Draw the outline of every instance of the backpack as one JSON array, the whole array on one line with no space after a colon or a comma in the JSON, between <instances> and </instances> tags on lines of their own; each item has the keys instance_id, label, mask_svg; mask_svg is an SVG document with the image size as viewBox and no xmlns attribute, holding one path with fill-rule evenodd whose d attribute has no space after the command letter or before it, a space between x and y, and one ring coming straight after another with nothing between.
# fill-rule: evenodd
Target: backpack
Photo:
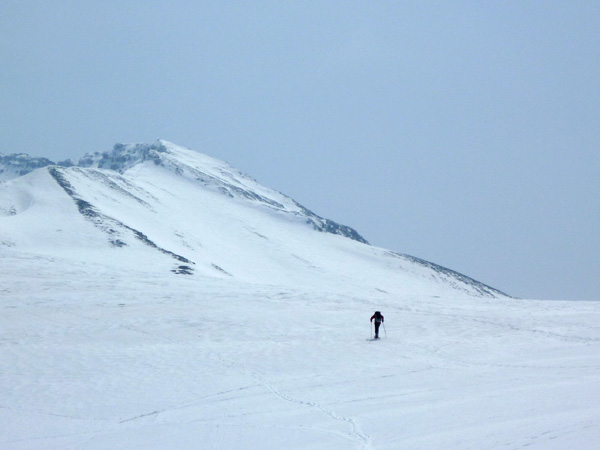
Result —
<instances>
[{"instance_id":1,"label":"backpack","mask_svg":"<svg viewBox=\"0 0 600 450\"><path fill-rule=\"evenodd\" d=\"M380 312L378 311L376 311L374 315L376 323L377 322L381 322L382 320L382 316Z\"/></svg>"}]
</instances>

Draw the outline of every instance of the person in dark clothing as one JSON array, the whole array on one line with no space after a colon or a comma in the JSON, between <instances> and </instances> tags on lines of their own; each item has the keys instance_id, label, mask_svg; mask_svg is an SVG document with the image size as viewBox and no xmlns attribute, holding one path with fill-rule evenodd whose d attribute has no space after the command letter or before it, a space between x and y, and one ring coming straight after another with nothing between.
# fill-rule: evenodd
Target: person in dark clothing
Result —
<instances>
[{"instance_id":1,"label":"person in dark clothing","mask_svg":"<svg viewBox=\"0 0 600 450\"><path fill-rule=\"evenodd\" d=\"M384 316L378 311L376 311L370 319L370 320L372 324L374 320L375 328L375 339L378 339L379 337L378 335L380 326L384 321Z\"/></svg>"}]
</instances>

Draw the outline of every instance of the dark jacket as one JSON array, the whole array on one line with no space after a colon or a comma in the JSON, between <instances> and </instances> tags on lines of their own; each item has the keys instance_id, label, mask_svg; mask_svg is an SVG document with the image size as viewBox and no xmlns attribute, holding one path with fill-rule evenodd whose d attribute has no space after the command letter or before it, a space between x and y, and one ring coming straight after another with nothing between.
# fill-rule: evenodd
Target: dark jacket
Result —
<instances>
[{"instance_id":1,"label":"dark jacket","mask_svg":"<svg viewBox=\"0 0 600 450\"><path fill-rule=\"evenodd\" d=\"M384 322L384 317L381 313L377 312L370 318L370 320L372 323L374 319L376 323L380 323Z\"/></svg>"}]
</instances>

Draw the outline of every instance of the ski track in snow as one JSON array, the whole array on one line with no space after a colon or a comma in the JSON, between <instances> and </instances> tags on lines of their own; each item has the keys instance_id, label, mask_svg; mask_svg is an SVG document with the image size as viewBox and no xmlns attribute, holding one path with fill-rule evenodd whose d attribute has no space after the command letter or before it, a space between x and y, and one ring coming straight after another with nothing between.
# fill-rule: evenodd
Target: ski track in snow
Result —
<instances>
[{"instance_id":1,"label":"ski track in snow","mask_svg":"<svg viewBox=\"0 0 600 450\"><path fill-rule=\"evenodd\" d=\"M370 437L363 432L356 420L339 415L333 411L316 402L295 398L282 392L272 383L267 380L265 376L254 370L250 370L242 365L235 363L231 361L221 360L224 365L234 368L236 370L240 370L247 375L259 381L259 383L278 397L284 400L298 405L310 407L322 412L334 420L348 423L351 427L352 431L350 435L350 440L358 440L361 449L371 449Z\"/></svg>"},{"instance_id":2,"label":"ski track in snow","mask_svg":"<svg viewBox=\"0 0 600 450\"><path fill-rule=\"evenodd\" d=\"M284 393L279 389L262 374L256 370L249 369L242 364L219 357L211 360L216 361L229 369L232 369L258 381L259 384L274 394L279 398L290 403L315 409L327 415L333 420L348 423L351 428L351 432L348 436L349 441L358 441L359 447L364 450L371 449L370 437L361 431L360 427L354 419L342 416L318 403L312 401L295 398ZM194 402L176 407L147 413L131 418L123 420L119 423L122 423L160 414L168 411L172 411L176 409L186 408L197 404L199 400ZM197 346L199 345L188 340L185 344L204 355L204 352ZM145 333L145 331L132 327L124 327L130 330ZM160 334L160 337L168 341L173 341L168 337ZM226 417L226 409L224 412L223 417ZM248 388L240 388L239 390Z\"/></svg>"},{"instance_id":3,"label":"ski track in snow","mask_svg":"<svg viewBox=\"0 0 600 450\"><path fill-rule=\"evenodd\" d=\"M336 434L351 442L357 442L358 448L365 450L372 449L370 437L362 431L360 426L354 418L344 417L316 402L293 397L284 393L279 389L262 374L256 370L250 369L242 364L219 357L207 358L204 351L195 343L189 340L183 344L200 353L204 360L209 359L227 368L241 373L257 381L258 385L262 386L282 400L323 413L333 420L348 424L351 430L347 435L336 432ZM204 396L195 400L171 407L148 412L117 421L121 424L151 418L157 419L159 415L169 412L185 409L197 405L208 397ZM123 329L160 338L166 341L181 345L183 343L174 340L165 335L148 332L138 327L119 325ZM211 398L255 387L256 385L210 395ZM222 424L227 425L228 410L220 404ZM220 443L223 439L223 435L225 427L221 427L220 436L214 444L212 448L221 448ZM71 312L70 314L78 319L97 322L95 319ZM115 426L93 432L94 435L112 432L116 430ZM327 430L305 427L301 428L310 431L328 432ZM62 436L49 436L43 437L65 437L70 435ZM82 417L69 417L71 418L82 419Z\"/></svg>"}]
</instances>

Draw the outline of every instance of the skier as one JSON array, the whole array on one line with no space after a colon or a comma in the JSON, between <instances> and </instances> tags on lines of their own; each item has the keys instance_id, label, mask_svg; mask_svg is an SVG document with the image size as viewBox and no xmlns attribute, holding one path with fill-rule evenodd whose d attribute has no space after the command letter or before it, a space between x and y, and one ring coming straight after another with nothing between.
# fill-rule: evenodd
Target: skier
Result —
<instances>
[{"instance_id":1,"label":"skier","mask_svg":"<svg viewBox=\"0 0 600 450\"><path fill-rule=\"evenodd\" d=\"M376 311L370 319L370 320L372 324L374 319L375 321L375 339L379 339L378 335L380 326L384 321L384 316L378 311Z\"/></svg>"}]
</instances>

